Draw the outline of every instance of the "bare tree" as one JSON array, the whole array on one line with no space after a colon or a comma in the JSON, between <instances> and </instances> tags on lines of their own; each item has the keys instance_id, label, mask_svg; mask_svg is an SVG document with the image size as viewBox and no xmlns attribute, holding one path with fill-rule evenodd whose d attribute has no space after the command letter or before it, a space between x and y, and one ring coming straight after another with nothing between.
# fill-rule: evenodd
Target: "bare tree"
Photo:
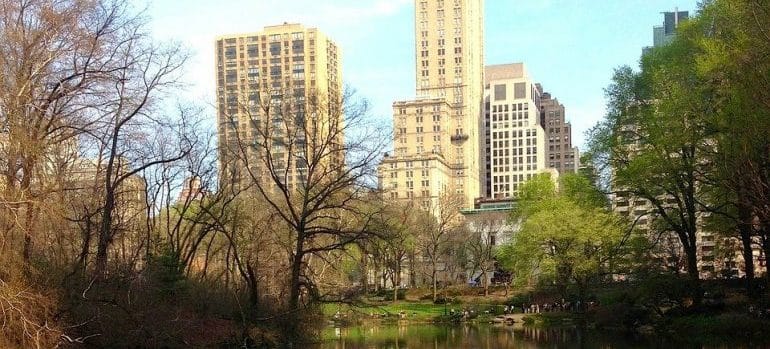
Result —
<instances>
[{"instance_id":1,"label":"bare tree","mask_svg":"<svg viewBox=\"0 0 770 349\"><path fill-rule=\"evenodd\" d=\"M415 250L416 237L421 229L419 219L420 214L412 202L385 202L383 208L379 214L375 223L380 233L380 239L373 241L367 245L364 255L373 259L376 273L379 266L383 266L383 280L389 273L393 289L393 300L398 301L398 290L402 282L401 276L404 264L408 259L409 254ZM366 273L366 266L363 266L363 272Z\"/></svg>"},{"instance_id":2,"label":"bare tree","mask_svg":"<svg viewBox=\"0 0 770 349\"><path fill-rule=\"evenodd\" d=\"M264 94L267 98L257 98L261 103L241 104L239 114L230 115L230 128L237 131L233 133L235 139L229 139L222 149L225 172L223 180L250 185L264 200L270 209L288 229L282 240L288 242L287 256L289 269L289 282L288 309L293 312L302 308L303 295L311 296L306 301L313 301L317 296L316 282L308 274L308 260L313 256L323 259L325 253L342 249L373 234L370 224L377 210L376 206L366 204L374 186L375 169L374 165L385 143L384 133L367 121L368 103L355 99L349 90L341 95L312 93L301 96L287 96L275 98L275 94ZM241 125L246 124L251 126L245 129Z\"/></svg>"},{"instance_id":3,"label":"bare tree","mask_svg":"<svg viewBox=\"0 0 770 349\"><path fill-rule=\"evenodd\" d=\"M460 210L463 204L461 196L445 192L441 194L431 207L429 212L422 219L422 225L428 227L420 236L417 241L418 247L424 262L430 265L429 273L432 285L433 300L436 301L438 296L438 280L439 266L443 265L445 271L448 263L448 249L454 239L456 234L462 225L463 218Z\"/></svg>"},{"instance_id":4,"label":"bare tree","mask_svg":"<svg viewBox=\"0 0 770 349\"><path fill-rule=\"evenodd\" d=\"M506 212L484 212L472 218L468 217L467 228L468 234L465 242L465 246L470 258L472 275L479 271L482 284L485 296L489 296L489 273L494 271L495 267L495 246L497 241L503 237L505 225L504 224L507 220Z\"/></svg>"},{"instance_id":5,"label":"bare tree","mask_svg":"<svg viewBox=\"0 0 770 349\"><path fill-rule=\"evenodd\" d=\"M145 36L136 28L128 28L129 32L124 34L123 44L114 50L119 54L120 64L111 76L114 80L113 99L102 108L107 124L106 131L102 140L106 144L104 157L105 161L104 204L98 238L95 268L95 275L100 276L106 271L107 252L114 236L113 217L115 210L115 191L127 179L152 166L180 160L189 154L195 141L191 140L186 125L187 120L186 110L182 110L180 124L176 125L155 115L157 109L152 108L153 99L165 89L176 85L177 75L186 58L182 52L175 48L162 47L145 40ZM149 142L156 126L174 134L161 144ZM120 171L121 167L127 167L126 171Z\"/></svg>"},{"instance_id":6,"label":"bare tree","mask_svg":"<svg viewBox=\"0 0 770 349\"><path fill-rule=\"evenodd\" d=\"M117 20L118 13L109 14L110 9L95 1L62 1L54 2L30 0L20 1L5 0L0 2L0 75L2 79L0 91L0 146L4 187L4 198L0 204L6 215L13 218L4 221L3 248L17 248L18 234L22 234L22 258L29 261L34 240L35 222L40 211L38 206L49 193L61 189L51 185L46 179L55 168L49 167L49 155L57 149L72 153L79 135L92 129L96 116L84 111L99 104L106 73L113 69L109 49L116 37L114 29L126 24Z\"/></svg>"}]
</instances>

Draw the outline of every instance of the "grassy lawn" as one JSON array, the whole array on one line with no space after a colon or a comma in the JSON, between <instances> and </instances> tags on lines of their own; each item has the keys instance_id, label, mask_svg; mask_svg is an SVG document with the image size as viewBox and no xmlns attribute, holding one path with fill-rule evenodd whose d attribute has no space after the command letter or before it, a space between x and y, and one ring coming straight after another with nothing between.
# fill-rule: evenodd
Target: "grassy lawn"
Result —
<instances>
[{"instance_id":1,"label":"grassy lawn","mask_svg":"<svg viewBox=\"0 0 770 349\"><path fill-rule=\"evenodd\" d=\"M406 313L406 319L420 321L429 321L449 313L454 309L456 313L461 311L465 308L475 310L480 316L485 311L489 311L493 313L486 316L494 316L496 308L498 314L502 312L502 306L486 304L455 304L439 305L428 302L420 302L400 301L397 303L369 304L365 305L327 304L323 306L323 312L325 316L330 317L334 316L338 311L342 314L367 317L371 314L374 315L385 315L392 318L396 317L402 311Z\"/></svg>"},{"instance_id":2,"label":"grassy lawn","mask_svg":"<svg viewBox=\"0 0 770 349\"><path fill-rule=\"evenodd\" d=\"M402 311L406 312L409 317L415 317L423 319L427 319L444 314L445 305L437 305L430 303L400 301L397 303L391 303L379 305L369 305L325 304L323 310L324 315L332 316L338 311L341 313L358 313L363 315L376 314L380 314L397 315ZM447 312L453 307L457 310L459 305L446 305Z\"/></svg>"}]
</instances>

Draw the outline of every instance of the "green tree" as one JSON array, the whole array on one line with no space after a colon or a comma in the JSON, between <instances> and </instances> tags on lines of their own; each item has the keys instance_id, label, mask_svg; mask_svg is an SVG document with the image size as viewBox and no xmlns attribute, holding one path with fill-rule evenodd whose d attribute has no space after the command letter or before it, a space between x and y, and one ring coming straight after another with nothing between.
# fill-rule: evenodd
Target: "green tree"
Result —
<instances>
[{"instance_id":1,"label":"green tree","mask_svg":"<svg viewBox=\"0 0 770 349\"><path fill-rule=\"evenodd\" d=\"M592 131L590 147L593 163L601 165L611 175L608 182L613 192L649 200L654 208L651 213L660 234L671 233L677 236L686 258L687 271L698 291L697 240L703 227L741 241L747 284L751 290L753 275L753 245L757 236L768 253L770 248L768 236L770 217L767 203L770 199L770 144L767 134L770 129L770 60L770 4L764 1L746 0L715 0L704 2L698 15L678 29L677 38L669 45L654 50L643 58L640 72L634 72L629 67L619 68L608 91L608 116ZM695 292L695 301L699 300L699 292Z\"/></svg>"},{"instance_id":2,"label":"green tree","mask_svg":"<svg viewBox=\"0 0 770 349\"><path fill-rule=\"evenodd\" d=\"M558 188L549 175L538 175L523 185L520 193L521 199L513 214L513 219L521 221L521 230L516 233L508 244L502 246L498 253L498 257L502 264L514 273L514 282L520 285L531 283L535 279L553 282L562 294L566 295L569 286L574 286L579 298L583 299L592 283L596 282L604 275L611 272L608 268L612 259L619 254L625 236L622 221L607 210L604 198L587 179L578 175L568 175L563 177Z\"/></svg>"},{"instance_id":3,"label":"green tree","mask_svg":"<svg viewBox=\"0 0 770 349\"><path fill-rule=\"evenodd\" d=\"M694 56L698 53L696 29L693 25L682 25L677 40L666 46L654 49L643 57L640 71L636 72L627 66L616 70L613 82L607 89L608 111L604 120L592 130L589 145L594 164L611 173L609 184L612 193L649 202L652 208L648 214L654 222L656 236L651 236L652 241L673 233L686 257L686 269L693 286L695 302L699 301L701 292L699 272L697 264L697 240L704 217L708 215L706 205L708 193L705 189L705 175L711 167L705 156L712 145L710 141L713 132L706 123L707 116L713 114L713 105L708 101L714 96L710 84L696 75Z\"/></svg>"},{"instance_id":4,"label":"green tree","mask_svg":"<svg viewBox=\"0 0 770 349\"><path fill-rule=\"evenodd\" d=\"M705 4L696 22L703 28L698 41L701 52L695 57L697 73L702 79L710 81L715 97L711 101L716 112L708 119L709 124L715 131L708 159L715 165L713 171L708 174L713 197L710 207L720 218L727 218L728 235L737 235L741 242L745 267L747 286L752 290L754 237L758 235L767 256L770 251L770 210L767 204L770 200L770 139L766 136L770 130L770 62L767 58L770 53L770 5L767 1L744 0L716 0Z\"/></svg>"}]
</instances>

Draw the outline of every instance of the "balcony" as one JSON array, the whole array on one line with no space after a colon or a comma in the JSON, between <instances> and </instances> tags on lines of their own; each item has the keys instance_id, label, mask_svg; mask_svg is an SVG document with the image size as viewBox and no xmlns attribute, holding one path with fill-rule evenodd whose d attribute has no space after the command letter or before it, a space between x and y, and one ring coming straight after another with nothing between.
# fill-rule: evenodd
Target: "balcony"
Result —
<instances>
[{"instance_id":1,"label":"balcony","mask_svg":"<svg viewBox=\"0 0 770 349\"><path fill-rule=\"evenodd\" d=\"M466 134L455 134L450 137L450 140L453 142L458 142L465 141L469 139L469 136Z\"/></svg>"}]
</instances>

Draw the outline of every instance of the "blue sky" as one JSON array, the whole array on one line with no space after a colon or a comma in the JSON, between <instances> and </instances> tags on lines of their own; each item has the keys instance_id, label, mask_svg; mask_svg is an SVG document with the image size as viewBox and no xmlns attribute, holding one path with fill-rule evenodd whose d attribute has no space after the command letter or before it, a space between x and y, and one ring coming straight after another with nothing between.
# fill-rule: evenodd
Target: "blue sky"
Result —
<instances>
[{"instance_id":1,"label":"blue sky","mask_svg":"<svg viewBox=\"0 0 770 349\"><path fill-rule=\"evenodd\" d=\"M289 22L297 22L323 31L342 47L343 79L372 103L372 116L390 124L392 101L414 98L413 0L164 0L140 2L136 6L146 6L152 32L157 39L177 42L186 47L193 55L186 69L185 80L189 85L185 97L212 105L215 99L214 70L214 39L219 35L260 31L264 26ZM485 0L485 59L487 64L524 62L530 74L565 105L567 119L573 123L575 143L582 148L584 132L598 121L604 113L604 88L609 84L614 68L623 65L636 66L643 46L652 45L652 26L662 24L662 11L672 11L675 7L692 12L698 7L696 0ZM212 126L215 113L211 110Z\"/></svg>"}]
</instances>

